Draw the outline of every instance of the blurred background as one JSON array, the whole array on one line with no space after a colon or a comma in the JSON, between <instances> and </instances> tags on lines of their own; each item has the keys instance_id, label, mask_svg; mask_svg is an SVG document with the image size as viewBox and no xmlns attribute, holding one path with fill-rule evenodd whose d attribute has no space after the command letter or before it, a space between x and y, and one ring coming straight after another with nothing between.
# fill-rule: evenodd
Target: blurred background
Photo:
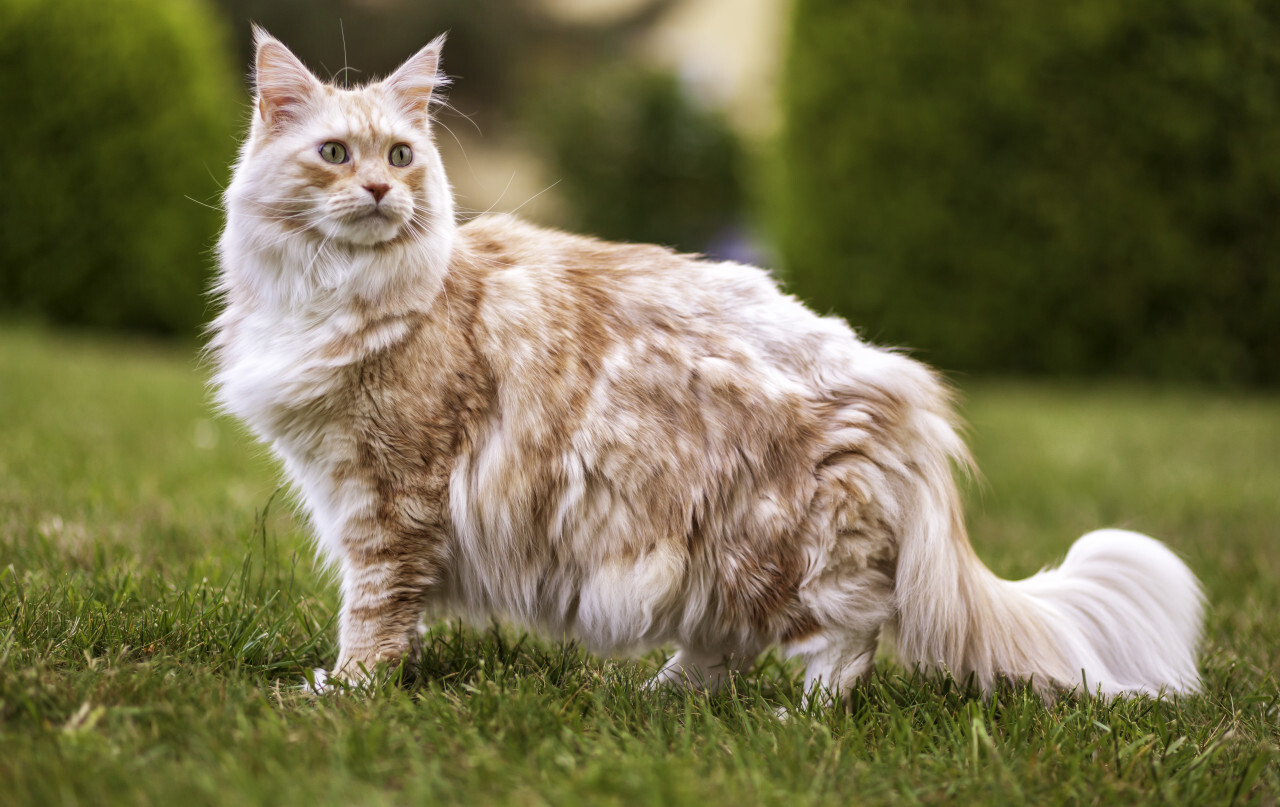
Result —
<instances>
[{"instance_id":1,"label":"blurred background","mask_svg":"<svg viewBox=\"0 0 1280 807\"><path fill-rule=\"evenodd\" d=\"M323 78L356 83L385 74L437 33L449 31L444 68L455 80L437 135L464 214L510 210L544 224L764 264L815 309L842 314L872 341L903 345L944 370L969 374L1123 378L1218 386L1275 388L1280 380L1280 9L1273 0L969 0L963 3L881 0L0 0L0 114L9 121L0 173L0 319L194 340L212 312L204 293L212 273L220 192L249 117L250 20L265 26Z\"/></svg>"}]
</instances>

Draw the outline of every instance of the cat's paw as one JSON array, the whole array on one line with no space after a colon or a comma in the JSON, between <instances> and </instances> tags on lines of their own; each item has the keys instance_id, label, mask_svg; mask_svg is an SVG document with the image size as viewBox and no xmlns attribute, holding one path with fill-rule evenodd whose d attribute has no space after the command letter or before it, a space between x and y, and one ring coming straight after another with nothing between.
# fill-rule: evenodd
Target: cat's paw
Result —
<instances>
[{"instance_id":1,"label":"cat's paw","mask_svg":"<svg viewBox=\"0 0 1280 807\"><path fill-rule=\"evenodd\" d=\"M330 680L330 675L327 670L320 668L314 668L310 676L305 678L302 686L303 690L309 694L317 696L321 695L333 690Z\"/></svg>"},{"instance_id":2,"label":"cat's paw","mask_svg":"<svg viewBox=\"0 0 1280 807\"><path fill-rule=\"evenodd\" d=\"M406 671L406 659L400 659L393 661L381 661L370 667L361 662L357 664L349 662L336 664L331 671L323 668L315 668L303 678L302 689L313 696L331 695L345 693L370 694L375 692L385 685L402 683L407 675L412 675L412 670Z\"/></svg>"},{"instance_id":3,"label":"cat's paw","mask_svg":"<svg viewBox=\"0 0 1280 807\"><path fill-rule=\"evenodd\" d=\"M427 643L428 629L425 623L420 622L410 636L408 648L405 654L405 658L411 661L416 661L421 658Z\"/></svg>"},{"instance_id":4,"label":"cat's paw","mask_svg":"<svg viewBox=\"0 0 1280 807\"><path fill-rule=\"evenodd\" d=\"M669 661L667 664L645 682L644 689L650 692L668 691L677 692L685 691L694 692L704 690L704 681L700 670Z\"/></svg>"},{"instance_id":5,"label":"cat's paw","mask_svg":"<svg viewBox=\"0 0 1280 807\"><path fill-rule=\"evenodd\" d=\"M724 656L717 654L696 654L686 649L681 649L668 660L661 670L646 683L646 689L650 691L667 689L679 691L702 692L716 692L723 683L730 670L730 663Z\"/></svg>"},{"instance_id":6,"label":"cat's paw","mask_svg":"<svg viewBox=\"0 0 1280 807\"><path fill-rule=\"evenodd\" d=\"M673 677L665 670L661 670L656 674L649 678L643 685L644 692L656 692L670 690L677 688L681 683Z\"/></svg>"},{"instance_id":7,"label":"cat's paw","mask_svg":"<svg viewBox=\"0 0 1280 807\"><path fill-rule=\"evenodd\" d=\"M364 674L353 676L348 676L335 671L331 672L323 668L314 668L309 675L304 676L304 680L301 688L308 694L316 697L323 696L331 696L344 693L365 691L370 685L370 679Z\"/></svg>"}]
</instances>

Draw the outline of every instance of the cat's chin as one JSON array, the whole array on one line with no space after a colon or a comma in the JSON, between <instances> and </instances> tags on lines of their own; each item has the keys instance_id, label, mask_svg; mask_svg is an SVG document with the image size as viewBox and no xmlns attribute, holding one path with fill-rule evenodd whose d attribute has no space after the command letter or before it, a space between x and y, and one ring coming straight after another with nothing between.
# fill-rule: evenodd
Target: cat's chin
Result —
<instances>
[{"instance_id":1,"label":"cat's chin","mask_svg":"<svg viewBox=\"0 0 1280 807\"><path fill-rule=\"evenodd\" d=\"M403 223L390 217L378 214L373 214L342 222L332 236L337 240L358 247L375 247L384 246L398 239L403 229Z\"/></svg>"}]
</instances>

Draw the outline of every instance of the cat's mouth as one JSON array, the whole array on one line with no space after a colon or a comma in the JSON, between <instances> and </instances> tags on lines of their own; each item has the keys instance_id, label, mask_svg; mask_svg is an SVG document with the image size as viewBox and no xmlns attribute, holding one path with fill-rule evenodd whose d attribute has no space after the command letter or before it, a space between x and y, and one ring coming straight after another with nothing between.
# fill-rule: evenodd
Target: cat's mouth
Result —
<instances>
[{"instance_id":1,"label":"cat's mouth","mask_svg":"<svg viewBox=\"0 0 1280 807\"><path fill-rule=\"evenodd\" d=\"M380 220L389 222L393 219L381 205L376 205L371 208L366 209L355 212L347 217L348 222L376 221Z\"/></svg>"},{"instance_id":2,"label":"cat's mouth","mask_svg":"<svg viewBox=\"0 0 1280 807\"><path fill-rule=\"evenodd\" d=\"M403 223L403 217L382 206L378 206L358 211L354 211L341 219L342 238L352 243L368 246L372 246L395 239L399 232Z\"/></svg>"}]
</instances>

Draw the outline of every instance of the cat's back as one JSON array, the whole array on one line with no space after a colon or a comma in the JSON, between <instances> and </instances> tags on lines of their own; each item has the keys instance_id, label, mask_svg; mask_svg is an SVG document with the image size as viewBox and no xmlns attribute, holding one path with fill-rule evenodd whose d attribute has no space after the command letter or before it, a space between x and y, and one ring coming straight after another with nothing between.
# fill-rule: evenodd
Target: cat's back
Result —
<instances>
[{"instance_id":1,"label":"cat's back","mask_svg":"<svg viewBox=\"0 0 1280 807\"><path fill-rule=\"evenodd\" d=\"M456 252L483 275L487 294L499 296L497 302L531 304L594 304L615 314L643 312L650 309L670 309L674 300L691 301L684 287L698 285L695 277L707 274L709 263L655 244L618 243L533 225L509 214L482 216L460 227ZM759 270L740 267L753 274Z\"/></svg>"},{"instance_id":2,"label":"cat's back","mask_svg":"<svg viewBox=\"0 0 1280 807\"><path fill-rule=\"evenodd\" d=\"M798 394L826 398L831 392L884 384L917 386L921 368L904 356L866 344L840 318L818 315L782 290L766 270L738 263L712 260L650 244L617 243L535 226L507 214L477 217L460 229L457 253L477 271L481 291L478 322L479 344L498 356L496 366L506 363L502 356L523 356L511 369L523 373L540 364L538 357L623 375L628 371L674 372L747 373L749 385L787 388ZM553 368L551 375L566 382L587 383L592 373L567 373ZM685 384L684 376L667 380Z\"/></svg>"},{"instance_id":3,"label":"cat's back","mask_svg":"<svg viewBox=\"0 0 1280 807\"><path fill-rule=\"evenodd\" d=\"M716 352L722 349L747 349L785 365L801 357L787 355L794 350L812 350L827 339L848 344L858 341L844 321L814 315L794 298L782 293L768 272L753 266L707 259L651 244L620 243L539 227L506 214L479 217L460 228L457 253L479 273L482 292L482 325L500 338L504 335L516 339L563 338L570 329L589 344L598 341L633 344L669 338Z\"/></svg>"}]
</instances>

